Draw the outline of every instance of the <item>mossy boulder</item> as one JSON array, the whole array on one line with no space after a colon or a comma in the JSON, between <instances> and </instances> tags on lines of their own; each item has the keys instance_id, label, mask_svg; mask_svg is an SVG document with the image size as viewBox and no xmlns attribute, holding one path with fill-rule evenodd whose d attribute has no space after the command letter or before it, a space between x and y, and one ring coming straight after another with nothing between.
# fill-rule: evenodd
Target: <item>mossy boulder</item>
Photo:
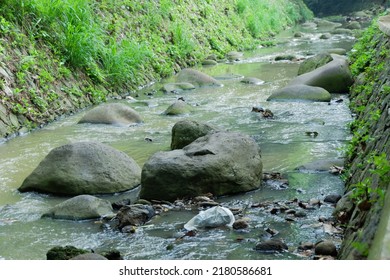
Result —
<instances>
[{"instance_id":1,"label":"mossy boulder","mask_svg":"<svg viewBox=\"0 0 390 280\"><path fill-rule=\"evenodd\" d=\"M262 162L259 148L256 142L250 137L242 134L229 132L215 132L199 138L190 144L181 149L163 152L158 152L151 156L143 166L141 182L142 186L140 197L144 199L155 199L172 201L178 198L192 197L207 193L211 193L216 196L220 196L248 191L256 189L260 187L262 178Z\"/></svg>"},{"instance_id":2,"label":"mossy boulder","mask_svg":"<svg viewBox=\"0 0 390 280\"><path fill-rule=\"evenodd\" d=\"M48 155L40 162L38 166L24 181L18 190L22 192L34 191L42 193L73 196L84 194L104 194L120 192L129 190L139 186L140 182L141 170L140 166L130 157L124 153L106 145L96 142L77 142L58 147L50 151Z\"/></svg>"},{"instance_id":3,"label":"mossy boulder","mask_svg":"<svg viewBox=\"0 0 390 280\"><path fill-rule=\"evenodd\" d=\"M329 92L321 87L317 87L304 85L294 85L288 86L283 88L276 91L269 97L268 97L267 101L293 101L324 102L328 102L331 100L331 96Z\"/></svg>"},{"instance_id":4,"label":"mossy boulder","mask_svg":"<svg viewBox=\"0 0 390 280\"><path fill-rule=\"evenodd\" d=\"M331 93L349 93L349 87L353 84L353 80L352 76L347 59L341 55L331 54L333 60L328 63L309 72L301 75L293 79L289 84L289 86L304 85L316 87L320 87L325 89Z\"/></svg>"},{"instance_id":5,"label":"mossy boulder","mask_svg":"<svg viewBox=\"0 0 390 280\"><path fill-rule=\"evenodd\" d=\"M193 120L183 120L178 122L173 126L172 131L171 149L181 149L194 141L200 137L204 136L211 132L216 130L208 124L198 122Z\"/></svg>"},{"instance_id":6,"label":"mossy boulder","mask_svg":"<svg viewBox=\"0 0 390 280\"><path fill-rule=\"evenodd\" d=\"M79 121L79 123L105 124L108 124L120 126L127 126L143 122L142 121L141 116L132 108L122 103L106 103L108 104L103 104L96 107L86 113Z\"/></svg>"},{"instance_id":7,"label":"mossy boulder","mask_svg":"<svg viewBox=\"0 0 390 280\"><path fill-rule=\"evenodd\" d=\"M68 260L79 255L87 253L91 253L91 251L86 250L74 247L75 246L63 246L65 247L59 246L58 246L51 248L46 254L47 261L48 260Z\"/></svg>"},{"instance_id":8,"label":"mossy boulder","mask_svg":"<svg viewBox=\"0 0 390 280\"><path fill-rule=\"evenodd\" d=\"M307 59L300 64L298 71L298 75L302 75L302 74L310 72L328 63L333 60L332 56L328 53L322 53L317 55L316 55Z\"/></svg>"},{"instance_id":9,"label":"mossy boulder","mask_svg":"<svg viewBox=\"0 0 390 280\"><path fill-rule=\"evenodd\" d=\"M43 215L43 217L48 217L56 219L78 220L93 219L101 218L102 217L113 214L113 209L110 202L107 200L101 199L97 197L89 195L80 195L69 199L51 208L48 212Z\"/></svg>"}]
</instances>

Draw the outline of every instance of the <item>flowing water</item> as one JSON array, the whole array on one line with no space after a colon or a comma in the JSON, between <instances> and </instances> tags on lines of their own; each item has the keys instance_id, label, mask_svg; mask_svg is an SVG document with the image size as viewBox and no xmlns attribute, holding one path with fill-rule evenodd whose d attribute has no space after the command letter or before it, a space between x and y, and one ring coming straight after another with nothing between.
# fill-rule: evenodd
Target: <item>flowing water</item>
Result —
<instances>
[{"instance_id":1,"label":"flowing water","mask_svg":"<svg viewBox=\"0 0 390 280\"><path fill-rule=\"evenodd\" d=\"M305 210L306 215L287 222L285 215L270 215L270 209L276 205L289 205L294 208L297 200L305 202L312 198L323 199L326 194L342 193L343 184L339 177L326 172L304 172L296 170L298 166L318 160L341 158L340 149L348 137L347 123L351 120L347 95L335 95L330 103L277 102L266 102L267 97L275 90L287 84L297 73L299 62L274 61L275 56L282 54L292 54L302 58L325 49L343 47L349 49L354 41L352 37L336 35L327 40L319 40L319 30L305 33L305 38L292 38L293 31L288 31L278 36L280 44L269 48L260 48L245 55L242 61L234 63L221 63L217 66L199 69L206 73L217 77L228 76L232 74L259 78L267 82L262 85L250 85L241 83L236 79L222 79L223 87L198 89L178 95L155 92L162 85L158 84L140 91L136 100L124 99L116 102L125 102L138 111L144 120L143 124L126 128L103 125L76 124L84 112L62 119L34 132L14 138L0 145L0 259L45 259L47 250L55 246L72 245L79 248L103 250L118 249L125 259L301 259L305 257L298 254L296 248L302 242L315 242L322 239L334 239L336 243L340 241L319 221L319 217L330 217L334 206L325 203L310 210ZM249 220L249 228L241 231L221 228L201 231L195 236L179 239L184 224L195 215L198 211L168 211L154 218L145 227L139 227L135 234L124 234L112 229L103 227L94 221L73 221L41 219L41 215L64 198L28 193L20 193L16 190L51 149L70 142L93 140L103 142L128 154L142 166L149 156L160 150L169 150L172 125L184 118L205 122L225 130L242 132L253 137L260 146L265 172L280 172L289 180L289 187L283 188L269 184L249 193L216 199L221 204L231 208L244 209L243 216ZM278 232L276 237L284 240L289 247L287 252L274 254L257 252L253 249L258 241L271 237L265 232L268 228ZM184 97L187 102L195 107L195 111L187 116L167 116L160 114L179 97ZM276 116L272 119L266 119L251 111L253 106L260 106L271 110ZM136 191L104 197L112 201L118 200L125 196L136 195ZM308 130L318 132L317 138L307 135Z\"/></svg>"}]
</instances>

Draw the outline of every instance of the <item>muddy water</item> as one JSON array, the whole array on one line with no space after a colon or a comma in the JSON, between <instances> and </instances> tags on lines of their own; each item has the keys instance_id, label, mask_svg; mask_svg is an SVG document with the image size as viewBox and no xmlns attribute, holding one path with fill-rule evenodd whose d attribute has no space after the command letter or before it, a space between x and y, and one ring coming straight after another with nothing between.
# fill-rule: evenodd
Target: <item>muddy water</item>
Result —
<instances>
[{"instance_id":1,"label":"muddy water","mask_svg":"<svg viewBox=\"0 0 390 280\"><path fill-rule=\"evenodd\" d=\"M81 248L99 250L118 249L126 259L307 259L296 249L301 242L315 242L322 239L330 239L339 244L341 239L328 224L318 221L322 217L330 217L334 206L325 203L304 209L297 202L307 203L312 198L322 200L327 194L342 193L343 183L339 178L327 172L297 171L297 167L316 160L339 159L342 155L340 149L348 137L346 125L350 120L347 96L335 95L330 103L266 102L267 97L275 90L287 84L297 73L299 62L273 61L277 55L291 54L304 58L325 49L341 47L350 48L354 38L337 35L328 40L318 40L320 32L306 31L304 38L292 39L293 30L279 35L280 44L270 48L260 48L244 55L243 61L232 63L222 63L210 68L200 68L204 72L219 78L233 75L259 78L267 82L262 85L250 85L241 83L236 79L220 80L225 86L218 88L205 88L178 95L167 95L157 91L161 83L140 91L136 100L131 99L119 100L127 103L141 114L144 120L142 125L124 128L101 125L76 124L85 112L62 119L44 128L26 135L12 139L0 145L0 259L45 259L47 251L54 246L72 245ZM266 184L258 190L245 194L217 199L222 205L241 210L241 215L249 221L249 228L242 231L219 229L200 231L196 236L177 239L182 233L183 225L197 213L198 209L178 211L170 210L155 218L145 226L138 228L135 234L122 234L93 221L80 222L45 219L40 218L43 213L64 199L31 193L18 193L17 188L52 148L71 142L91 140L103 142L125 152L141 165L155 152L169 149L172 126L183 117L209 123L223 129L245 133L253 137L261 148L265 172L280 172L290 182L286 189L273 184ZM276 233L275 238L283 239L290 249L286 252L274 254L257 252L253 249L259 241L270 238L269 229ZM179 97L182 97L196 109L191 115L170 117L160 114ZM257 113L250 112L253 106L260 106L271 110L276 116L272 119L264 119ZM279 210L285 206L290 209L304 212L303 217L288 217ZM112 201L138 194L134 192L106 197ZM310 131L318 132L317 138L306 134ZM278 210L276 214L270 214L272 209Z\"/></svg>"}]
</instances>

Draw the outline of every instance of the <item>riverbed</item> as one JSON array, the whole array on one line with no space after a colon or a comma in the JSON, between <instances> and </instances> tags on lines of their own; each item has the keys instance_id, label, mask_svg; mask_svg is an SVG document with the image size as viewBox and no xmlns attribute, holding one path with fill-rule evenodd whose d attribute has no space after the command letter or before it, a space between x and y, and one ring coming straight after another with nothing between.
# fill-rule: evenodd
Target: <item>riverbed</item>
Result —
<instances>
[{"instance_id":1,"label":"riverbed","mask_svg":"<svg viewBox=\"0 0 390 280\"><path fill-rule=\"evenodd\" d=\"M198 66L198 70L220 79L223 87L198 89L178 94L165 94L159 90L164 83L171 81L173 77L132 94L127 98L109 102L124 102L140 113L143 119L143 124L123 128L105 125L76 124L86 111L64 118L33 132L13 138L0 145L0 259L46 259L46 253L51 247L71 245L76 247L98 251L119 250L124 259L306 259L313 256L297 249L304 242L317 242L324 239L331 240L339 247L342 237L337 229L327 222L334 208L333 204L323 202L325 195L343 193L343 182L340 177L332 174L328 170L318 171L299 167L320 160L342 161L342 148L349 136L347 125L351 120L347 95L333 95L331 102L266 102L272 92L284 86L296 75L302 60L327 49L341 48L350 49L354 41L353 36L337 34L326 40L318 39L325 30L312 30L302 29L303 37L294 38L295 30L289 30L277 36L277 45L270 47L261 47L245 54L239 62L222 62L212 67ZM282 188L277 184L265 184L257 190L244 194L215 199L223 206L241 210L242 217L248 221L249 227L244 230L234 230L226 228L211 229L198 232L195 236L180 238L185 223L201 209L183 210L168 209L132 234L125 234L103 225L98 221L73 221L41 219L41 215L64 198L32 193L20 193L16 190L52 148L72 142L83 141L100 141L126 153L142 166L153 153L163 150L169 150L173 125L181 119L190 119L206 123L224 130L240 132L252 136L260 147L265 173L279 173L288 181L288 185ZM194 112L183 116L166 116L161 113L179 97L183 98L195 108ZM254 250L256 243L271 238L282 239L290 249L277 253L265 253ZM283 213L270 213L285 206L305 213L300 217L288 217ZM265 84L255 85L241 83L237 76L254 77L263 80ZM260 114L251 111L255 105L271 110L274 118L265 118ZM136 190L132 192L103 197L112 201L138 194ZM274 60L279 55L295 55L295 60ZM320 202L311 205L310 200ZM303 204L311 207L302 208Z\"/></svg>"}]
</instances>

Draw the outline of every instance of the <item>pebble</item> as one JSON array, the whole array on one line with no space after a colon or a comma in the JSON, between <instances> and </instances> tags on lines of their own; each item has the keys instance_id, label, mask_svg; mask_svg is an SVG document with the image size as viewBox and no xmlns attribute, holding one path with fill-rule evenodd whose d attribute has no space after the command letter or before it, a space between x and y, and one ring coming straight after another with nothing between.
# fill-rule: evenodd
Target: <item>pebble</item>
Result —
<instances>
[{"instance_id":1,"label":"pebble","mask_svg":"<svg viewBox=\"0 0 390 280\"><path fill-rule=\"evenodd\" d=\"M241 229L245 229L249 227L249 225L247 221L243 219L240 219L236 220L233 224L233 229L237 229L235 230Z\"/></svg>"}]
</instances>

